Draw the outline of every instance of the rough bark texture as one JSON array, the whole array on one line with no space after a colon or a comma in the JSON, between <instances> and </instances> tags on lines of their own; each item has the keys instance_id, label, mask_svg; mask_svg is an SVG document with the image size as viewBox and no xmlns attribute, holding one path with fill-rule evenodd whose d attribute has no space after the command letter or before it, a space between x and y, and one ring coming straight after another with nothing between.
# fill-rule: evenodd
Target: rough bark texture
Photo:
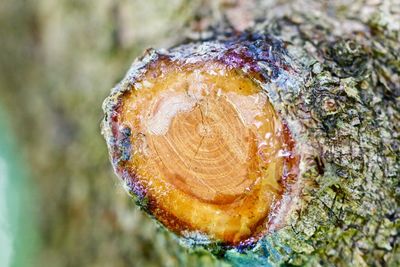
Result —
<instances>
[{"instance_id":1,"label":"rough bark texture","mask_svg":"<svg viewBox=\"0 0 400 267\"><path fill-rule=\"evenodd\" d=\"M306 71L303 75L304 86L298 93L288 94L283 92L278 99L278 107L283 107L282 115L301 122L307 133L300 139L310 144L317 153L311 152L316 157L309 164L316 166L303 176L305 184L297 211L291 215L289 226L266 239L271 247L270 256L276 248L277 256L270 257L273 261L288 260L292 264L333 265L388 265L395 266L399 264L398 252L399 220L399 100L400 92L399 29L393 13L395 5L388 5L386 11L366 17L361 15L339 20L328 17L323 18L312 14L294 14L264 24L260 28L279 37L288 44L287 48L290 55L300 61ZM360 11L367 10L369 5L365 5ZM291 251L285 251L288 246Z\"/></svg>"},{"instance_id":2,"label":"rough bark texture","mask_svg":"<svg viewBox=\"0 0 400 267\"><path fill-rule=\"evenodd\" d=\"M399 75L399 32L394 21L388 24L383 19L392 19L389 14L373 14L368 20L343 18L337 23L338 18L322 17L317 14L292 11L290 14L266 19L247 30L234 53L249 54L266 78L258 81L265 90L275 108L287 122L297 144L297 151L301 156L301 172L299 176L300 193L282 228L268 234L253 248L227 249L216 247L208 247L213 253L236 265L249 264L266 265L288 263L298 265L394 265L398 264L397 245L399 216L398 212L399 152L399 98L400 94ZM206 60L208 56L212 58L216 39L218 44L231 41L226 35L240 34L225 25L220 32L211 32L204 38L202 48L189 44L187 48L171 50L171 58L177 58L188 49ZM145 64L136 63L121 84L113 90L112 103L116 98L116 94L128 90L135 83L136 73L144 71ZM296 71L297 76L283 70L282 64L287 64ZM141 62L149 62L158 55L151 52ZM114 105L108 101L104 109L108 112ZM262 58L257 49L268 54L269 58ZM238 65L246 71L252 67ZM189 245L196 247L196 240ZM270 35L278 39L271 40Z\"/></svg>"},{"instance_id":3,"label":"rough bark texture","mask_svg":"<svg viewBox=\"0 0 400 267\"><path fill-rule=\"evenodd\" d=\"M399 206L398 186L399 178L399 41L398 31L390 31L377 17L373 17L356 32L344 27L340 35L335 34L333 21L302 14L295 14L257 26L263 32L273 34L287 43L287 49L291 58L299 62L305 68L302 74L303 80L300 88L278 89L270 98L283 117L294 124L289 127L298 134L295 138L298 142L310 145L310 150L304 152L310 157L304 162L302 177L304 184L296 211L291 213L287 226L266 237L251 253L247 253L248 257L263 262L319 265L398 265ZM232 256L234 261L241 261L243 257L235 252Z\"/></svg>"},{"instance_id":4,"label":"rough bark texture","mask_svg":"<svg viewBox=\"0 0 400 267\"><path fill-rule=\"evenodd\" d=\"M133 59L147 46L167 47L188 36L192 38L209 38L213 31L193 32L222 21L223 14L237 30L253 25L253 19L269 20L263 25L256 26L262 31L267 31L288 43L287 49L291 59L304 68L303 83L299 94L276 99L284 117L300 118L307 131L302 136L314 147L311 154L318 156L311 163L306 187L298 213L293 213L290 226L267 238L252 250L247 252L231 251L225 256L237 265L288 262L292 264L327 265L399 265L399 136L399 20L400 8L396 1L365 0L353 1L252 1L169 1L162 7L157 6L164 1L122 2L113 5L107 1L59 1L55 4L42 0L33 4L22 1L0 2L1 33L7 37L1 42L0 81L1 102L12 115L15 130L23 145L39 192L40 228L43 246L39 254L38 266L128 266L223 265L203 251L189 254L167 233L156 230L153 223L135 209L113 180L102 139L97 132L101 114L100 103ZM183 30L184 23L188 21L191 31Z\"/></svg>"}]
</instances>

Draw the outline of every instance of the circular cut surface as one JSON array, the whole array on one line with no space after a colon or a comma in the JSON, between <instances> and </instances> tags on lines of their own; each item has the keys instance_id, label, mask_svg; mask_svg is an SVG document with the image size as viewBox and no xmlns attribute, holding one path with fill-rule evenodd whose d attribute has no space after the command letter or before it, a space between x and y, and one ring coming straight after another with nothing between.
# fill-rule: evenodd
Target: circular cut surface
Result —
<instances>
[{"instance_id":1,"label":"circular cut surface","mask_svg":"<svg viewBox=\"0 0 400 267\"><path fill-rule=\"evenodd\" d=\"M193 68L189 67L163 66L163 71L149 70L142 81L135 84L134 88L123 96L121 109L118 120L122 128L130 128L131 155L124 167L130 174L133 183L144 190L150 212L167 227L181 235L191 236L195 233L206 234L209 238L234 244L259 234L267 228L268 216L273 206L281 197L284 187L282 179L290 175L293 144L290 143L288 133L277 117L264 92L249 79L242 74L216 63L209 63Z\"/></svg>"},{"instance_id":2,"label":"circular cut surface","mask_svg":"<svg viewBox=\"0 0 400 267\"><path fill-rule=\"evenodd\" d=\"M162 175L178 188L202 200L214 203L226 203L243 194L254 181L248 178L249 173L255 169L254 161L256 153L256 146L253 132L245 126L233 104L224 97L218 97L215 93L205 96L197 102L193 102L192 110L177 113L171 120L168 130L165 134L159 135L149 134L147 139L151 149L156 155L155 159ZM160 117L176 107L185 104L174 101L181 96L178 95L169 99L163 98L158 99L151 114L152 119Z\"/></svg>"}]
</instances>

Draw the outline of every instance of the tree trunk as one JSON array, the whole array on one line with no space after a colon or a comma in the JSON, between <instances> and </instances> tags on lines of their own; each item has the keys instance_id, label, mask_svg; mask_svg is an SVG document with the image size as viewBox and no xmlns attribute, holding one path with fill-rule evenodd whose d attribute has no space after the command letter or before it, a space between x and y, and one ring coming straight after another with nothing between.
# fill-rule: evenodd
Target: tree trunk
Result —
<instances>
[{"instance_id":1,"label":"tree trunk","mask_svg":"<svg viewBox=\"0 0 400 267\"><path fill-rule=\"evenodd\" d=\"M246 1L238 1L239 8L227 7L224 12L202 17L194 26L202 29L183 45L169 50L149 50L144 57L135 62L124 79L114 89L104 105L105 116L103 130L115 170L139 205L168 230L175 233L183 244L194 249L204 249L234 265L264 266L286 264L300 265L365 266L395 266L399 264L399 198L400 156L399 152L400 82L399 6L389 2L362 1L346 6L311 3L275 6L270 10L264 1L245 6ZM223 181L224 186L211 182L191 168L198 153L208 153L212 148L199 148L208 128L211 133L217 129L207 127L199 102L188 108L192 100L174 99L170 95L148 103L140 98L153 100L168 86L180 88L180 83L209 86L218 85L217 78L230 85L223 93L229 94L232 87L242 84L235 75L251 80L272 105L273 113L264 113L269 118L276 119L288 129L288 134L295 144L288 157L297 159L289 166L279 165L281 171L273 174L281 186L270 202L266 199L238 209L225 205L239 194L245 194L244 199L251 199L255 193L228 183L246 183L249 174L242 180L231 173L227 179L217 176L234 169L237 176L243 170L240 157L235 154L236 164L227 167L218 165L218 175L199 163L198 168L214 180ZM241 146L241 152L260 158L259 150L253 154L244 148L248 146L246 134L240 135L242 125L233 119L234 115L221 99L210 98L206 103L212 106L209 111L219 122L223 116L228 122L218 128L239 125L228 133L220 134L227 147ZM243 233L218 217L207 213L211 207L218 211L238 213L241 220L246 219L247 233ZM179 120L184 124L204 125L193 129L200 138L187 141L196 148L188 152L179 140L186 138ZM210 72L235 70L235 74L225 73L196 83L195 78L190 76L195 71ZM262 205L267 205L261 225L249 223ZM184 105L169 118L172 110L166 110L157 115L157 110L164 106L173 105L176 101ZM199 115L178 119L179 114L193 108L199 104ZM161 120L173 120L164 131L152 122ZM156 175L166 176L171 187L157 184ZM194 220L184 217L193 210L203 219ZM154 137L159 131L171 133L163 141ZM180 157L185 158L191 151L195 153L192 159L182 159L182 167L178 167ZM214 159L227 158L226 151L220 150ZM282 169L288 170L290 178L285 181ZM241 102L234 109L250 109ZM252 103L261 110L268 104ZM286 143L277 137L278 147ZM157 172L153 169L162 165L164 170ZM215 224L219 227L207 227L201 224ZM181 192L172 198L169 192ZM216 62L217 66L210 66L208 62ZM260 191L263 196L272 191ZM271 160L279 160L275 153ZM141 152L142 141L146 151ZM213 108L213 101L220 101ZM270 130L274 139L275 130ZM235 229L232 234L228 227Z\"/></svg>"}]
</instances>

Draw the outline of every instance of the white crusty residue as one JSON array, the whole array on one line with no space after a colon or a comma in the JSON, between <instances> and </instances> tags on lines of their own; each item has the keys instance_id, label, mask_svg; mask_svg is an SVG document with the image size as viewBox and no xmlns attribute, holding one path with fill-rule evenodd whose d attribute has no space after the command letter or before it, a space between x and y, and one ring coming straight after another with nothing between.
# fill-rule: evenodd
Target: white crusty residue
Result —
<instances>
[{"instance_id":1,"label":"white crusty residue","mask_svg":"<svg viewBox=\"0 0 400 267\"><path fill-rule=\"evenodd\" d=\"M226 94L227 98L233 105L236 109L240 117L244 124L248 127L252 125L258 126L257 116L263 114L263 108L267 102L267 96L262 93L254 94L249 96L236 94L236 93L230 92Z\"/></svg>"},{"instance_id":2,"label":"white crusty residue","mask_svg":"<svg viewBox=\"0 0 400 267\"><path fill-rule=\"evenodd\" d=\"M166 95L160 97L154 101L146 125L147 131L152 134L157 135L165 135L168 130L173 118L180 112L188 112L192 110L196 104L196 100L188 96L183 93L180 94Z\"/></svg>"}]
</instances>

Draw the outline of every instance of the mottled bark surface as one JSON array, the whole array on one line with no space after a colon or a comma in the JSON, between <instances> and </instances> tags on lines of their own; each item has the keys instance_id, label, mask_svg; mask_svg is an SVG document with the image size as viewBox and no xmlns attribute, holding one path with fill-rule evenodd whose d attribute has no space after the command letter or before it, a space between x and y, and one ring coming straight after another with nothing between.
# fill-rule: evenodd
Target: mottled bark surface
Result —
<instances>
[{"instance_id":1,"label":"mottled bark surface","mask_svg":"<svg viewBox=\"0 0 400 267\"><path fill-rule=\"evenodd\" d=\"M110 169L105 145L99 133L99 124L102 116L101 103L115 83L120 80L133 59L148 47L168 47L186 38L209 38L213 31L192 32L220 22L226 25L228 20L238 31L254 24L253 19L268 19L268 23L258 28L276 35L288 44L288 51L304 68L304 87L299 95L290 96L296 105L282 105L282 113L289 118L299 117L308 130L304 136L320 155L311 167L308 191L304 191L299 212L292 217L290 227L278 236L267 237L264 246L258 247L246 257L233 252L228 257L235 263L263 263L290 260L292 264L310 264L397 265L398 260L399 213L398 209L399 147L399 19L400 8L396 1L270 1L134 1L123 1L116 4L106 1L10 1L0 3L0 30L3 37L0 43L0 102L14 122L13 128L22 145L38 191L37 208L42 246L35 266L177 266L223 264L204 253L190 253L143 215L126 196Z\"/></svg>"}]
</instances>

